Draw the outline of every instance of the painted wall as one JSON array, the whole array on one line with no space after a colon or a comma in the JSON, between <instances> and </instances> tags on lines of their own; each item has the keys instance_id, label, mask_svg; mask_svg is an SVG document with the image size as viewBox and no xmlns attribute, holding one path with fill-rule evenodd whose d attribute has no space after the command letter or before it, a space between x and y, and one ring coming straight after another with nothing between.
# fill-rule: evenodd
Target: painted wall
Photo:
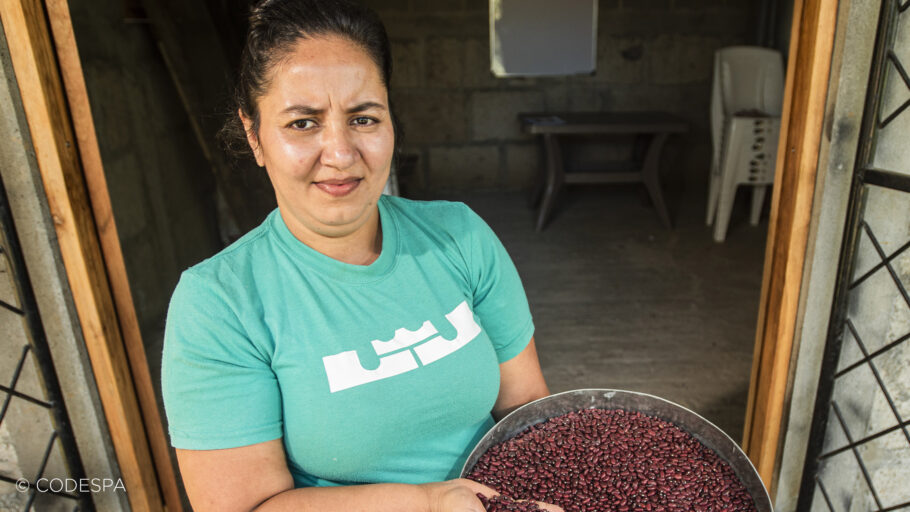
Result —
<instances>
[{"instance_id":1,"label":"painted wall","mask_svg":"<svg viewBox=\"0 0 910 512\"><path fill-rule=\"evenodd\" d=\"M448 190L517 189L528 187L541 168L542 154L536 139L520 132L516 114L526 111L659 109L679 114L691 122L692 132L675 142L674 172L682 172L699 187L706 185L710 151L708 110L714 50L725 46L751 43L757 22L758 2L726 0L602 0L599 5L597 72L592 76L495 79L489 69L488 2L484 0L365 0L386 22L394 57L392 100L405 130L404 150L420 157L415 175L403 177L413 189L435 192Z\"/></svg>"}]
</instances>

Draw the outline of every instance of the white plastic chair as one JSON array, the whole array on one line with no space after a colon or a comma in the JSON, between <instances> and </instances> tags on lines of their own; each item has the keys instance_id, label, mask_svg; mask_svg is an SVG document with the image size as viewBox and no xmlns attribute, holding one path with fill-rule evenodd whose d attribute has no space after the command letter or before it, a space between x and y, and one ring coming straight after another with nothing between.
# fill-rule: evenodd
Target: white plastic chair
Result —
<instances>
[{"instance_id":1,"label":"white plastic chair","mask_svg":"<svg viewBox=\"0 0 910 512\"><path fill-rule=\"evenodd\" d=\"M713 156L707 207L707 225L714 223L714 241L724 242L737 187L741 185L753 186L752 205L750 219L752 225L758 224L767 188L773 182L784 88L784 69L781 55L778 51L760 47L737 46L720 49L715 54L711 107L711 125L713 148Z\"/></svg>"}]
</instances>

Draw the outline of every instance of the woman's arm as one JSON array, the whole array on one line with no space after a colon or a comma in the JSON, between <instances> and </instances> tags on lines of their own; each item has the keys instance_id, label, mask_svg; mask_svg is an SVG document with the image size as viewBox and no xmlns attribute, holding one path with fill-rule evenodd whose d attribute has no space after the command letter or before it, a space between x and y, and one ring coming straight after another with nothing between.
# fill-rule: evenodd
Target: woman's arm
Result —
<instances>
[{"instance_id":1,"label":"woman's arm","mask_svg":"<svg viewBox=\"0 0 910 512\"><path fill-rule=\"evenodd\" d=\"M550 395L549 391L541 371L536 349L534 337L532 337L529 343L522 352L513 358L500 365L500 391L492 412L494 418L498 421L513 410L529 402Z\"/></svg>"},{"instance_id":2,"label":"woman's arm","mask_svg":"<svg viewBox=\"0 0 910 512\"><path fill-rule=\"evenodd\" d=\"M475 495L479 492L490 496L498 494L491 489L470 480L462 479L420 485L398 484L375 484L339 487L302 488L294 489L292 478L286 464L283 443L278 439L239 448L212 450L177 450L177 456L186 491L195 512L250 512L290 511L301 512L484 512L484 508Z\"/></svg>"},{"instance_id":3,"label":"woman's arm","mask_svg":"<svg viewBox=\"0 0 910 512\"><path fill-rule=\"evenodd\" d=\"M373 484L341 487L293 488L293 480L288 469L282 440L278 439L243 447L213 450L176 450L183 482L195 512L269 511L322 512L485 512L475 495L479 492L489 496L498 494L493 490L473 481L462 479L418 485L400 484ZM500 391L492 413L497 420L523 404L548 395L548 389L541 373L533 337L527 347L516 357L500 365L501 378ZM546 510L561 510L551 505Z\"/></svg>"}]
</instances>

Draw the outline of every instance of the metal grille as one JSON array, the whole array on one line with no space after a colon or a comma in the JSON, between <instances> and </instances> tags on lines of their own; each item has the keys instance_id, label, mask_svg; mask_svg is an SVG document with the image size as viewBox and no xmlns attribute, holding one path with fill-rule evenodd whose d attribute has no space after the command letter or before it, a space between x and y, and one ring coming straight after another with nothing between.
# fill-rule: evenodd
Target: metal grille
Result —
<instances>
[{"instance_id":1,"label":"metal grille","mask_svg":"<svg viewBox=\"0 0 910 512\"><path fill-rule=\"evenodd\" d=\"M0 367L0 510L81 511L94 510L90 495L79 492L76 482L85 481L85 475L70 427L32 289L26 275L24 262L3 184L0 179L0 319L0 330L6 338L1 340L4 353Z\"/></svg>"},{"instance_id":2,"label":"metal grille","mask_svg":"<svg viewBox=\"0 0 910 512\"><path fill-rule=\"evenodd\" d=\"M903 63L910 62L910 0L883 0L856 164L843 251L840 257L839 274L811 428L809 445L797 509L801 511L827 511L834 512L910 510L910 292L910 161L906 140L910 122L910 78Z\"/></svg>"}]
</instances>

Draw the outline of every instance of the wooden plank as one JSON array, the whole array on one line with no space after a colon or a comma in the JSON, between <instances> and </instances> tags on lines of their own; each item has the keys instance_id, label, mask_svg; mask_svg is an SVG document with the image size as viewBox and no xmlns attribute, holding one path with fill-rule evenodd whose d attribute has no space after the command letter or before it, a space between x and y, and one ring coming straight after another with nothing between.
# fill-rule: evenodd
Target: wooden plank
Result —
<instances>
[{"instance_id":1,"label":"wooden plank","mask_svg":"<svg viewBox=\"0 0 910 512\"><path fill-rule=\"evenodd\" d=\"M774 241L777 235L777 222L780 198L779 187L774 187L771 201L769 225L763 270L763 280L760 294L759 311L753 354L753 360L747 404L742 447L746 454L750 453L750 443L755 405L755 394L761 361L764 333L764 322L767 315L767 299L769 291L769 280L773 258ZM796 63L798 44L791 44L788 53L786 78L778 145L781 149L788 138L795 74L794 63ZM802 15L801 0L794 2L794 11L791 24L790 42L798 41ZM784 166L783 162L787 155L787 151L778 151L775 166L775 180L781 177L780 173Z\"/></svg>"},{"instance_id":2,"label":"wooden plank","mask_svg":"<svg viewBox=\"0 0 910 512\"><path fill-rule=\"evenodd\" d=\"M69 106L86 183L123 339L155 465L167 509L174 512L183 510L174 469L171 460L168 442L164 430L131 292L108 189L87 91L67 0L45 0L58 61Z\"/></svg>"},{"instance_id":3,"label":"wooden plank","mask_svg":"<svg viewBox=\"0 0 910 512\"><path fill-rule=\"evenodd\" d=\"M779 451L794 337L816 179L819 147L821 140L837 12L837 0L795 0L793 25L775 182L758 324L743 446L773 495L779 463Z\"/></svg>"},{"instance_id":4,"label":"wooden plank","mask_svg":"<svg viewBox=\"0 0 910 512\"><path fill-rule=\"evenodd\" d=\"M47 25L44 8L39 0L0 1L0 12L40 171L67 275L105 415L132 511L153 511L164 510L122 340L96 233L96 229L85 188L73 133Z\"/></svg>"}]
</instances>

